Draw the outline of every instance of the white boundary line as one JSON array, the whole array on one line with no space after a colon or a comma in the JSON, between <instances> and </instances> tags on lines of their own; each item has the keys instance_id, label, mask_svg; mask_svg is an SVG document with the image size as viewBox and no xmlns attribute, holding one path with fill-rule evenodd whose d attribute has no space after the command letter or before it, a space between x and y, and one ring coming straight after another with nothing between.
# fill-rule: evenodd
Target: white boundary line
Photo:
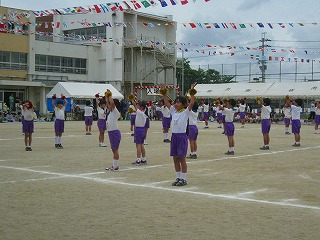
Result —
<instances>
[{"instance_id":1,"label":"white boundary line","mask_svg":"<svg viewBox=\"0 0 320 240\"><path fill-rule=\"evenodd\" d=\"M199 196L203 196L211 198L223 199L240 201L278 206L306 209L320 211L320 206L312 206L300 204L293 204L286 202L281 201L281 202L262 200L253 199L242 197L235 195L219 194L215 194L204 192L191 191L190 189L186 189L177 187L167 188L165 187L155 186L151 184L138 184L122 182L115 181L110 179L96 178L88 177L81 175L67 174L51 172L46 171L34 170L26 168L22 168L5 166L0 166L0 168L24 171L43 174L54 175L58 177L72 178L86 180L106 184L114 184L132 187L146 188L154 190L159 190L180 193L190 194Z\"/></svg>"}]
</instances>

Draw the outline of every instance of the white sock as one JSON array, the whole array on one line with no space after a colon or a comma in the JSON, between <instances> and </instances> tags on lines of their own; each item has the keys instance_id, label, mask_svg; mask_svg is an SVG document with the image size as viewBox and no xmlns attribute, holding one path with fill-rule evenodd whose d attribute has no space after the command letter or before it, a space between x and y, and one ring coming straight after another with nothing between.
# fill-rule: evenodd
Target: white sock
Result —
<instances>
[{"instance_id":1,"label":"white sock","mask_svg":"<svg viewBox=\"0 0 320 240\"><path fill-rule=\"evenodd\" d=\"M234 151L234 147L231 147L231 151Z\"/></svg>"},{"instance_id":2,"label":"white sock","mask_svg":"<svg viewBox=\"0 0 320 240\"><path fill-rule=\"evenodd\" d=\"M181 177L180 178L184 180L186 180L186 177L187 173L182 173L182 171L180 175Z\"/></svg>"},{"instance_id":3,"label":"white sock","mask_svg":"<svg viewBox=\"0 0 320 240\"><path fill-rule=\"evenodd\" d=\"M63 137L58 137L58 144L61 144L62 138Z\"/></svg>"},{"instance_id":4,"label":"white sock","mask_svg":"<svg viewBox=\"0 0 320 240\"><path fill-rule=\"evenodd\" d=\"M119 166L119 160L117 160L113 159L113 167L115 168Z\"/></svg>"},{"instance_id":5,"label":"white sock","mask_svg":"<svg viewBox=\"0 0 320 240\"><path fill-rule=\"evenodd\" d=\"M285 127L285 132L289 132L289 128L287 127Z\"/></svg>"},{"instance_id":6,"label":"white sock","mask_svg":"<svg viewBox=\"0 0 320 240\"><path fill-rule=\"evenodd\" d=\"M176 177L180 179L181 172L176 172Z\"/></svg>"},{"instance_id":7,"label":"white sock","mask_svg":"<svg viewBox=\"0 0 320 240\"><path fill-rule=\"evenodd\" d=\"M58 144L58 138L59 137L55 136L55 144Z\"/></svg>"},{"instance_id":8,"label":"white sock","mask_svg":"<svg viewBox=\"0 0 320 240\"><path fill-rule=\"evenodd\" d=\"M300 144L300 142L296 142L296 144Z\"/></svg>"},{"instance_id":9,"label":"white sock","mask_svg":"<svg viewBox=\"0 0 320 240\"><path fill-rule=\"evenodd\" d=\"M164 133L164 139L168 139L168 133Z\"/></svg>"}]
</instances>

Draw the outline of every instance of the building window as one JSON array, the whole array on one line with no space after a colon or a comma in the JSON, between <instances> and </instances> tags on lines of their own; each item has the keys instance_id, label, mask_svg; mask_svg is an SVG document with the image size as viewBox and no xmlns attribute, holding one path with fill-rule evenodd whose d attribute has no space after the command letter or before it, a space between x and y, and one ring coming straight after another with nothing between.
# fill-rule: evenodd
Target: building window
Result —
<instances>
[{"instance_id":1,"label":"building window","mask_svg":"<svg viewBox=\"0 0 320 240\"><path fill-rule=\"evenodd\" d=\"M0 51L0 69L15 70L27 70L27 54L25 53L14 52Z\"/></svg>"},{"instance_id":2,"label":"building window","mask_svg":"<svg viewBox=\"0 0 320 240\"><path fill-rule=\"evenodd\" d=\"M40 55L37 54L35 57L36 60L35 71L47 72L64 73L82 74L86 74L86 59L77 58L63 57L58 56Z\"/></svg>"},{"instance_id":3,"label":"building window","mask_svg":"<svg viewBox=\"0 0 320 240\"><path fill-rule=\"evenodd\" d=\"M92 27L88 28L76 29L72 30L64 31L65 38L65 41L80 41L94 39L106 39L106 27L104 26L100 26L98 27Z\"/></svg>"}]
</instances>

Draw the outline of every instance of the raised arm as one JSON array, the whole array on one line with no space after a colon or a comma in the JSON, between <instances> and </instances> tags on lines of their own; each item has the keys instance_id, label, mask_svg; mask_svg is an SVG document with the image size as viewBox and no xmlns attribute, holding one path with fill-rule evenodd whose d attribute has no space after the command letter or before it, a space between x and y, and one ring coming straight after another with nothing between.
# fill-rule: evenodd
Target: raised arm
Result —
<instances>
[{"instance_id":1,"label":"raised arm","mask_svg":"<svg viewBox=\"0 0 320 240\"><path fill-rule=\"evenodd\" d=\"M115 108L114 100L113 100L111 91L108 89L107 90L105 94L106 99L107 99L109 110L110 111L112 112Z\"/></svg>"},{"instance_id":2,"label":"raised arm","mask_svg":"<svg viewBox=\"0 0 320 240\"><path fill-rule=\"evenodd\" d=\"M62 94L61 93L61 98L64 102L64 108L66 108L68 103L66 97Z\"/></svg>"},{"instance_id":3,"label":"raised arm","mask_svg":"<svg viewBox=\"0 0 320 240\"><path fill-rule=\"evenodd\" d=\"M193 88L198 84L196 83L195 83L191 85L191 88L188 92L190 96L190 101L188 106L188 110L191 111L193 107L195 100L195 94L198 92Z\"/></svg>"},{"instance_id":4,"label":"raised arm","mask_svg":"<svg viewBox=\"0 0 320 240\"><path fill-rule=\"evenodd\" d=\"M53 109L54 107L55 109L55 104L54 103L56 99L56 95L55 93L52 97L52 101L51 101Z\"/></svg>"}]
</instances>

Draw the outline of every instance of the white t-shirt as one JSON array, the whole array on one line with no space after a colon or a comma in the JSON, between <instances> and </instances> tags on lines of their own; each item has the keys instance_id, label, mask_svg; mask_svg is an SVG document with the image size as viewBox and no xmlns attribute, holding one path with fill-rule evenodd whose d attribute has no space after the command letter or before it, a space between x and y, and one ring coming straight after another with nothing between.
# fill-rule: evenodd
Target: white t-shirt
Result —
<instances>
[{"instance_id":1,"label":"white t-shirt","mask_svg":"<svg viewBox=\"0 0 320 240\"><path fill-rule=\"evenodd\" d=\"M144 112L138 109L137 109L136 113L135 126L138 127L144 127L146 122L147 117Z\"/></svg>"},{"instance_id":2,"label":"white t-shirt","mask_svg":"<svg viewBox=\"0 0 320 240\"><path fill-rule=\"evenodd\" d=\"M233 122L234 118L234 114L233 110L228 108L224 108L224 110L222 112L223 115L225 115L225 122Z\"/></svg>"},{"instance_id":3,"label":"white t-shirt","mask_svg":"<svg viewBox=\"0 0 320 240\"><path fill-rule=\"evenodd\" d=\"M22 115L24 116L24 120L30 121L33 120L34 113L33 109L29 109L25 107L22 107Z\"/></svg>"},{"instance_id":4,"label":"white t-shirt","mask_svg":"<svg viewBox=\"0 0 320 240\"><path fill-rule=\"evenodd\" d=\"M320 115L320 108L316 108L315 113L317 114L315 115Z\"/></svg>"},{"instance_id":5,"label":"white t-shirt","mask_svg":"<svg viewBox=\"0 0 320 240\"><path fill-rule=\"evenodd\" d=\"M109 113L107 120L107 131L112 131L120 129L118 127L118 119L120 118L120 114L117 108L115 106L114 110Z\"/></svg>"},{"instance_id":6,"label":"white t-shirt","mask_svg":"<svg viewBox=\"0 0 320 240\"><path fill-rule=\"evenodd\" d=\"M128 110L129 108L133 110L133 113L132 111L131 115L135 115L136 114L136 110L134 106L135 105L130 104L132 105L129 105Z\"/></svg>"},{"instance_id":7,"label":"white t-shirt","mask_svg":"<svg viewBox=\"0 0 320 240\"><path fill-rule=\"evenodd\" d=\"M98 119L106 119L106 109L102 109L101 107L97 107L98 117Z\"/></svg>"},{"instance_id":8,"label":"white t-shirt","mask_svg":"<svg viewBox=\"0 0 320 240\"><path fill-rule=\"evenodd\" d=\"M239 112L245 112L246 108L246 104L242 104L244 105L240 104L239 107Z\"/></svg>"},{"instance_id":9,"label":"white t-shirt","mask_svg":"<svg viewBox=\"0 0 320 240\"><path fill-rule=\"evenodd\" d=\"M93 108L94 107L89 106L85 106L84 109L84 116L92 116Z\"/></svg>"},{"instance_id":10,"label":"white t-shirt","mask_svg":"<svg viewBox=\"0 0 320 240\"><path fill-rule=\"evenodd\" d=\"M203 112L209 112L209 105L204 104L203 107Z\"/></svg>"},{"instance_id":11,"label":"white t-shirt","mask_svg":"<svg viewBox=\"0 0 320 240\"><path fill-rule=\"evenodd\" d=\"M198 112L195 112L191 111L189 115L189 125L196 125L197 123L198 116Z\"/></svg>"},{"instance_id":12,"label":"white t-shirt","mask_svg":"<svg viewBox=\"0 0 320 240\"><path fill-rule=\"evenodd\" d=\"M181 112L177 112L175 108L172 106L171 105L170 112L172 116L172 122L171 120L172 129L172 133L186 133L187 122L190 114L190 112L188 108L185 110Z\"/></svg>"},{"instance_id":13,"label":"white t-shirt","mask_svg":"<svg viewBox=\"0 0 320 240\"><path fill-rule=\"evenodd\" d=\"M316 110L316 107L314 103L311 103L310 107L310 111L313 112L317 111Z\"/></svg>"},{"instance_id":14,"label":"white t-shirt","mask_svg":"<svg viewBox=\"0 0 320 240\"><path fill-rule=\"evenodd\" d=\"M298 106L293 105L292 104L291 109L292 120L300 120L300 113L302 112L302 108Z\"/></svg>"},{"instance_id":15,"label":"white t-shirt","mask_svg":"<svg viewBox=\"0 0 320 240\"><path fill-rule=\"evenodd\" d=\"M161 109L161 110L163 117L168 118L170 118L170 108L169 110L166 106L162 106Z\"/></svg>"},{"instance_id":16,"label":"white t-shirt","mask_svg":"<svg viewBox=\"0 0 320 240\"><path fill-rule=\"evenodd\" d=\"M57 107L55 107L55 118L60 120L64 120L65 118L65 108L64 105L61 109Z\"/></svg>"},{"instance_id":17,"label":"white t-shirt","mask_svg":"<svg viewBox=\"0 0 320 240\"><path fill-rule=\"evenodd\" d=\"M285 116L283 117L287 118L291 118L291 108L284 107L283 110L283 112Z\"/></svg>"},{"instance_id":18,"label":"white t-shirt","mask_svg":"<svg viewBox=\"0 0 320 240\"><path fill-rule=\"evenodd\" d=\"M270 106L264 106L264 104L261 108L261 119L270 119L270 115L272 110Z\"/></svg>"}]
</instances>

